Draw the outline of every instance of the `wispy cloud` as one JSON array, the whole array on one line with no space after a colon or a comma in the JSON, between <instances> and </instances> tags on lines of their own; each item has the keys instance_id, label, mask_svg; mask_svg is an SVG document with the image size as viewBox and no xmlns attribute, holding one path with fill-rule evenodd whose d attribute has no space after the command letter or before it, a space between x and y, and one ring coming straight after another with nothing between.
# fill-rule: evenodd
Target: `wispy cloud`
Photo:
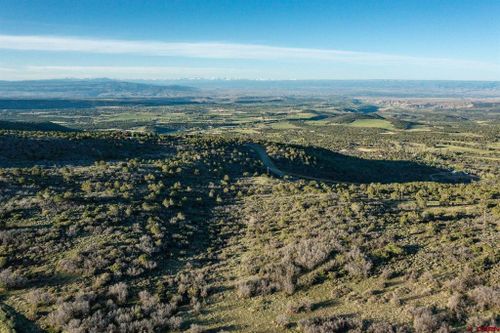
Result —
<instances>
[{"instance_id":1,"label":"wispy cloud","mask_svg":"<svg viewBox=\"0 0 500 333\"><path fill-rule=\"evenodd\" d=\"M172 66L36 66L32 65L30 66L26 66L25 69L32 72L54 72L77 73L84 73L95 74L102 73L125 74L171 74L175 75L187 73L188 74L195 74L200 73L204 75L217 74L223 70L229 73L238 73L247 72L244 70L235 68L203 67L194 67Z\"/></svg>"},{"instance_id":2,"label":"wispy cloud","mask_svg":"<svg viewBox=\"0 0 500 333\"><path fill-rule=\"evenodd\" d=\"M214 42L184 43L173 42L96 39L72 37L34 36L0 35L0 49L64 52L81 52L107 54L129 54L155 56L200 58L225 59L284 60L320 61L375 65L413 65L429 67L434 66L443 66L460 68L477 69L500 68L499 64L457 59L418 57L412 56L324 49L266 46L267 45Z\"/></svg>"},{"instance_id":3,"label":"wispy cloud","mask_svg":"<svg viewBox=\"0 0 500 333\"><path fill-rule=\"evenodd\" d=\"M16 69L11 67L0 67L0 72L12 72L16 71Z\"/></svg>"}]
</instances>

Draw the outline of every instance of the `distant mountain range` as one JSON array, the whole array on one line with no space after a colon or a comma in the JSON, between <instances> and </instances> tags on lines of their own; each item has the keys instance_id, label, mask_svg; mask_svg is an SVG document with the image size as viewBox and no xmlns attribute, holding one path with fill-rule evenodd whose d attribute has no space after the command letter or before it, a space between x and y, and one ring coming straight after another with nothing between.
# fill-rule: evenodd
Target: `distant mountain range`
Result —
<instances>
[{"instance_id":1,"label":"distant mountain range","mask_svg":"<svg viewBox=\"0 0 500 333\"><path fill-rule=\"evenodd\" d=\"M436 97L445 98L449 97L458 98L500 97L500 81L434 81L402 80L221 80L190 79L176 80L144 80L122 81L103 78L104 79L66 79L27 81L0 81L0 98L27 99L98 99L169 98L188 98L192 100L202 97L255 96L341 96L390 97Z\"/></svg>"},{"instance_id":2,"label":"distant mountain range","mask_svg":"<svg viewBox=\"0 0 500 333\"><path fill-rule=\"evenodd\" d=\"M328 95L378 97L422 97L451 98L470 97L500 97L500 81L468 81L424 80L227 80L217 79L213 80L195 79L187 79L183 80L152 80L134 81L142 83L172 84L186 85L206 91L223 92L227 94L232 93L238 93L273 96L284 95L298 95L323 96Z\"/></svg>"},{"instance_id":3,"label":"distant mountain range","mask_svg":"<svg viewBox=\"0 0 500 333\"><path fill-rule=\"evenodd\" d=\"M198 89L192 87L174 84L168 85L120 81L108 79L58 79L56 80L16 81L0 81L0 97L5 98L88 98L92 99L111 98L131 98L148 97L146 98L176 97L196 94Z\"/></svg>"}]
</instances>

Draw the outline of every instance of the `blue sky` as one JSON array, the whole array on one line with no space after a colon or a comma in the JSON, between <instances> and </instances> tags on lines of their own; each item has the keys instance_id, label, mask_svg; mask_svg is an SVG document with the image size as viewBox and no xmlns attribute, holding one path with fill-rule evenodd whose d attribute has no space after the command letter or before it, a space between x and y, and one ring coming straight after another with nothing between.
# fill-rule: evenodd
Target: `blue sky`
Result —
<instances>
[{"instance_id":1,"label":"blue sky","mask_svg":"<svg viewBox=\"0 0 500 333\"><path fill-rule=\"evenodd\" d=\"M40 79L66 77L107 77L123 79L228 78L265 79L391 79L500 80L500 0L478 0L326 1L307 0L299 1L208 0L132 1L0 0L0 79Z\"/></svg>"}]
</instances>

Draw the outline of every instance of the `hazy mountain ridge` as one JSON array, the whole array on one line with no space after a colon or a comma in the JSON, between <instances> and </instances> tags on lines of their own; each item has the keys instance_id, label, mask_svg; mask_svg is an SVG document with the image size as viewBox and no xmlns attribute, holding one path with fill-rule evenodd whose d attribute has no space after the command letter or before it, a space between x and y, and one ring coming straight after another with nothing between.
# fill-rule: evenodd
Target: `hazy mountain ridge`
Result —
<instances>
[{"instance_id":1,"label":"hazy mountain ridge","mask_svg":"<svg viewBox=\"0 0 500 333\"><path fill-rule=\"evenodd\" d=\"M212 80L198 79L184 79L182 80L145 80L133 82L156 84L174 84L185 85L208 90L232 92L269 95L306 95L310 96L333 95L379 97L432 97L447 98L500 97L500 81L473 81L417 80L291 80L232 80L216 79Z\"/></svg>"},{"instance_id":2,"label":"hazy mountain ridge","mask_svg":"<svg viewBox=\"0 0 500 333\"><path fill-rule=\"evenodd\" d=\"M304 95L325 96L333 95L348 96L415 98L421 97L448 98L496 98L500 96L500 81L434 81L402 80L232 80L216 79L212 80L200 79L156 80L116 80L103 78L101 79L66 79L23 81L0 81L0 97L7 98L150 98L199 96L225 96L229 95L282 96Z\"/></svg>"},{"instance_id":3,"label":"hazy mountain ridge","mask_svg":"<svg viewBox=\"0 0 500 333\"><path fill-rule=\"evenodd\" d=\"M58 79L55 80L15 81L0 81L0 96L6 98L115 98L138 97L176 97L196 93L198 89L191 87L180 85L159 85L112 80L110 79Z\"/></svg>"}]
</instances>

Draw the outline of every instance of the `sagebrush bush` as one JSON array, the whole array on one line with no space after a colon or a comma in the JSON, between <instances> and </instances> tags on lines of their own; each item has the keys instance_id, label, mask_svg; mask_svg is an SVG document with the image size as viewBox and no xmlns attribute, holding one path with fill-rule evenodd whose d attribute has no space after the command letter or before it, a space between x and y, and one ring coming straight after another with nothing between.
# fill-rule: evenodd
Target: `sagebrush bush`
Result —
<instances>
[{"instance_id":1,"label":"sagebrush bush","mask_svg":"<svg viewBox=\"0 0 500 333\"><path fill-rule=\"evenodd\" d=\"M496 307L500 307L500 291L495 288L484 286L478 286L469 292L469 296L482 311Z\"/></svg>"},{"instance_id":2,"label":"sagebrush bush","mask_svg":"<svg viewBox=\"0 0 500 333\"><path fill-rule=\"evenodd\" d=\"M23 286L27 283L27 279L22 276L19 272L15 271L14 271L9 266L9 268L1 270L0 273L0 286L4 288L19 288Z\"/></svg>"},{"instance_id":3,"label":"sagebrush bush","mask_svg":"<svg viewBox=\"0 0 500 333\"><path fill-rule=\"evenodd\" d=\"M302 312L310 312L312 309L312 304L311 300L307 299L303 299L297 302L292 301L287 304L287 312L294 314L296 314Z\"/></svg>"},{"instance_id":4,"label":"sagebrush bush","mask_svg":"<svg viewBox=\"0 0 500 333\"><path fill-rule=\"evenodd\" d=\"M108 290L108 294L114 296L119 304L123 304L127 301L128 293L128 288L127 284L123 282L118 283L110 286Z\"/></svg>"},{"instance_id":5,"label":"sagebrush bush","mask_svg":"<svg viewBox=\"0 0 500 333\"><path fill-rule=\"evenodd\" d=\"M291 323L289 316L285 314L280 314L275 318L275 322L277 326L284 328L289 328L289 327Z\"/></svg>"},{"instance_id":6,"label":"sagebrush bush","mask_svg":"<svg viewBox=\"0 0 500 333\"><path fill-rule=\"evenodd\" d=\"M353 249L346 254L346 261L345 268L349 273L355 277L368 277L370 273L371 269L373 265L369 259L364 255L358 247L354 247Z\"/></svg>"},{"instance_id":7,"label":"sagebrush bush","mask_svg":"<svg viewBox=\"0 0 500 333\"><path fill-rule=\"evenodd\" d=\"M354 333L357 329L360 333L363 328L363 322L359 318L343 316L334 316L330 317L323 317L308 319L303 320L299 321L299 326L303 333L340 333L353 331Z\"/></svg>"},{"instance_id":8,"label":"sagebrush bush","mask_svg":"<svg viewBox=\"0 0 500 333\"><path fill-rule=\"evenodd\" d=\"M442 321L432 310L428 308L422 307L423 308L418 308L413 311L413 327L416 333L432 333L437 331L441 327Z\"/></svg>"}]
</instances>

